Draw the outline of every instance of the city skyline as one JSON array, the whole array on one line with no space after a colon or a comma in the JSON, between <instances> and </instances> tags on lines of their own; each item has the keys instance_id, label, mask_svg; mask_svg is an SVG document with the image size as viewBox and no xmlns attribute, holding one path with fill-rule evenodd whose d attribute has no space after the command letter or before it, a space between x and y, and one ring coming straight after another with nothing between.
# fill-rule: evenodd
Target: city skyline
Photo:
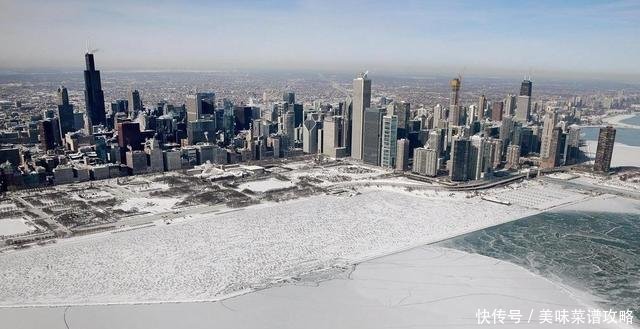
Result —
<instances>
[{"instance_id":1,"label":"city skyline","mask_svg":"<svg viewBox=\"0 0 640 329\"><path fill-rule=\"evenodd\" d=\"M90 47L99 49L103 70L205 70L228 69L308 69L350 71L368 69L378 72L463 72L467 74L499 74L520 75L532 70L534 77L567 74L614 79L619 78L632 80L640 74L640 64L632 59L640 52L638 44L630 41L639 30L640 25L634 18L640 11L640 5L630 1L597 2L571 1L561 4L545 1L533 3L512 3L501 1L479 4L470 2L446 3L405 1L395 4L346 2L282 1L266 3L248 0L239 2L208 4L196 1L180 4L165 2L149 6L143 1L104 4L64 1L51 5L37 1L16 2L4 1L0 24L7 32L0 39L5 48L0 58L3 70L50 68L55 69L72 69L78 67L77 58ZM30 17L18 21L13 17Z\"/></svg>"}]
</instances>

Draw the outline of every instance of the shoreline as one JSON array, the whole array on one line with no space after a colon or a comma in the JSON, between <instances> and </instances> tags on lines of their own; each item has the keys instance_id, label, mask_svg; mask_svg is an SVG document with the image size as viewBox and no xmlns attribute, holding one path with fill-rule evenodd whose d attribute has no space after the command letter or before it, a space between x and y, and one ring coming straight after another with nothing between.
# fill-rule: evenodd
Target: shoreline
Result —
<instances>
[{"instance_id":1,"label":"shoreline","mask_svg":"<svg viewBox=\"0 0 640 329\"><path fill-rule=\"evenodd\" d=\"M615 114L617 115L603 117L602 120L605 123L613 125L629 126L633 127L640 128L640 125L627 124L627 123L622 122L622 121L638 116L640 116L640 113L633 113L629 114Z\"/></svg>"}]
</instances>

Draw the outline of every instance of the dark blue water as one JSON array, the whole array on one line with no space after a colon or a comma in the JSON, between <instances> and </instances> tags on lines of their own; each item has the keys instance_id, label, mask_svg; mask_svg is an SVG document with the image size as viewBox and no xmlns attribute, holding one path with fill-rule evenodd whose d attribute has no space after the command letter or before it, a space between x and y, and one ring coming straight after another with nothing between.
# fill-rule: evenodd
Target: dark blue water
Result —
<instances>
[{"instance_id":1,"label":"dark blue water","mask_svg":"<svg viewBox=\"0 0 640 329\"><path fill-rule=\"evenodd\" d=\"M558 280L567 285L590 293L598 298L596 302L608 308L633 310L634 315L640 314L640 215L584 212L559 212L557 213L544 213L458 237L441 243L443 246L480 254L514 263L553 280Z\"/></svg>"},{"instance_id":2,"label":"dark blue water","mask_svg":"<svg viewBox=\"0 0 640 329\"><path fill-rule=\"evenodd\" d=\"M623 123L625 123L627 124L640 126L640 115L638 114L634 115L636 116L620 121Z\"/></svg>"},{"instance_id":3,"label":"dark blue water","mask_svg":"<svg viewBox=\"0 0 640 329\"><path fill-rule=\"evenodd\" d=\"M640 146L640 129L626 128L616 128L616 136L615 140L616 142L632 146ZM600 128L584 127L580 129L584 136L582 137L586 140L595 140L597 141Z\"/></svg>"}]
</instances>

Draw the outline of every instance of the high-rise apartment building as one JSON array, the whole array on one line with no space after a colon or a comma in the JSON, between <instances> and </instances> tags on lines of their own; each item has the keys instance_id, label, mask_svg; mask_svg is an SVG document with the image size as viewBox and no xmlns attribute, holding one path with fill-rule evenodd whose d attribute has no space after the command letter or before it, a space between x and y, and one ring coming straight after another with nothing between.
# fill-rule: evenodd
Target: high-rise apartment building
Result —
<instances>
[{"instance_id":1,"label":"high-rise apartment building","mask_svg":"<svg viewBox=\"0 0 640 329\"><path fill-rule=\"evenodd\" d=\"M414 161L412 171L419 174L433 177L437 176L438 170L439 156L436 150L431 149L427 147L428 148L416 148L414 151Z\"/></svg>"},{"instance_id":2,"label":"high-rise apartment building","mask_svg":"<svg viewBox=\"0 0 640 329\"><path fill-rule=\"evenodd\" d=\"M401 171L406 171L408 168L409 156L410 148L410 144L409 140L405 138L397 139L397 151L396 164L395 169Z\"/></svg>"},{"instance_id":3,"label":"high-rise apartment building","mask_svg":"<svg viewBox=\"0 0 640 329\"><path fill-rule=\"evenodd\" d=\"M457 138L452 141L451 150L451 155L449 167L449 176L452 181L464 181L468 179L468 161L469 157L470 141L467 139L461 138Z\"/></svg>"},{"instance_id":4,"label":"high-rise apartment building","mask_svg":"<svg viewBox=\"0 0 640 329\"><path fill-rule=\"evenodd\" d=\"M383 117L382 122L382 129L381 152L381 166L388 168L394 168L396 163L397 151L397 141L398 119L397 115L390 115L388 114Z\"/></svg>"},{"instance_id":5,"label":"high-rise apartment building","mask_svg":"<svg viewBox=\"0 0 640 329\"><path fill-rule=\"evenodd\" d=\"M599 134L594 167L594 171L604 172L608 172L610 170L611 162L612 155L614 146L616 133L616 129L611 126L607 126L600 129Z\"/></svg>"}]
</instances>

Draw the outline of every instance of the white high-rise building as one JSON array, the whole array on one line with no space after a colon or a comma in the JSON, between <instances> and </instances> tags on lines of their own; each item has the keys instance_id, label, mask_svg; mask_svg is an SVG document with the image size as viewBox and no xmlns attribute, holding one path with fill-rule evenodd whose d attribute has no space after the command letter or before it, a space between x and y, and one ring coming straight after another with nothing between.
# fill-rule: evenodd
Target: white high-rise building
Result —
<instances>
[{"instance_id":1,"label":"white high-rise building","mask_svg":"<svg viewBox=\"0 0 640 329\"><path fill-rule=\"evenodd\" d=\"M530 118L531 106L531 96L522 95L517 97L517 101L516 112L514 120L518 122L528 122Z\"/></svg>"},{"instance_id":2,"label":"white high-rise building","mask_svg":"<svg viewBox=\"0 0 640 329\"><path fill-rule=\"evenodd\" d=\"M549 152L551 148L551 143L553 139L553 131L557 124L557 110L554 108L547 108L546 114L544 122L541 141L540 156L543 159L549 157Z\"/></svg>"},{"instance_id":3,"label":"white high-rise building","mask_svg":"<svg viewBox=\"0 0 640 329\"><path fill-rule=\"evenodd\" d=\"M314 154L318 153L318 129L321 123L312 119L308 119L303 122L302 128L303 152L310 154Z\"/></svg>"},{"instance_id":4,"label":"white high-rise building","mask_svg":"<svg viewBox=\"0 0 640 329\"><path fill-rule=\"evenodd\" d=\"M408 166L409 155L410 147L410 143L408 139L402 138L397 141L397 149L396 166L396 170L403 171L407 170Z\"/></svg>"},{"instance_id":5,"label":"white high-rise building","mask_svg":"<svg viewBox=\"0 0 640 329\"><path fill-rule=\"evenodd\" d=\"M381 156L381 167L394 168L395 166L396 159L397 153L397 139L398 117L395 115L384 115L382 122L382 133Z\"/></svg>"},{"instance_id":6,"label":"white high-rise building","mask_svg":"<svg viewBox=\"0 0 640 329\"><path fill-rule=\"evenodd\" d=\"M323 130L322 147L322 153L330 157L337 158L346 156L346 149L342 144L341 146L342 140L341 135L343 131L343 116L326 116L324 119L322 132Z\"/></svg>"},{"instance_id":7,"label":"white high-rise building","mask_svg":"<svg viewBox=\"0 0 640 329\"><path fill-rule=\"evenodd\" d=\"M435 177L438 173L439 161L439 156L436 150L431 149L427 148L416 148L414 151L414 163L412 171L419 174L424 175Z\"/></svg>"}]
</instances>

